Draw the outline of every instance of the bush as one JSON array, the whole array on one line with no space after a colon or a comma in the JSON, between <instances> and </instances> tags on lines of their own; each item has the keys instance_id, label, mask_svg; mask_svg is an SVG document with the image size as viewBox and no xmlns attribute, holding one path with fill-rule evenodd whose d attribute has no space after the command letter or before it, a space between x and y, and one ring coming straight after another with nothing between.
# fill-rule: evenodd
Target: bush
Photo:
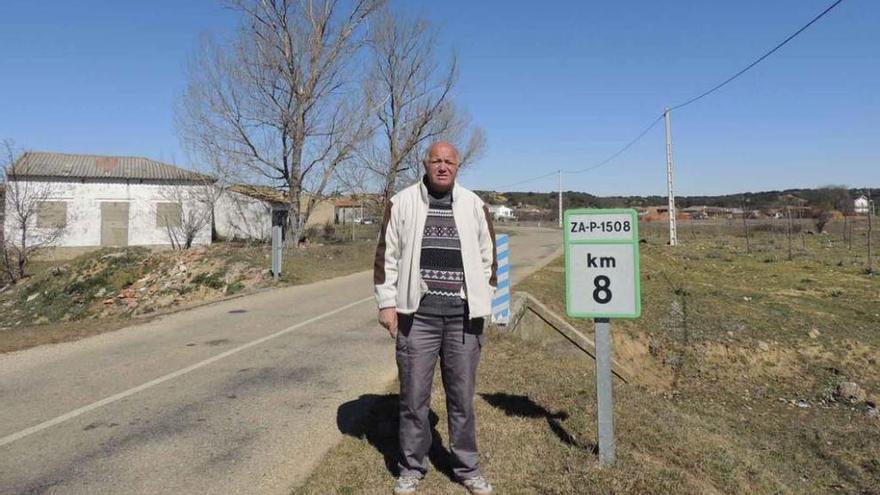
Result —
<instances>
[{"instance_id":1,"label":"bush","mask_svg":"<svg viewBox=\"0 0 880 495\"><path fill-rule=\"evenodd\" d=\"M788 232L789 226L787 220L781 220L777 223L760 223L749 227L750 230L754 232L761 232L785 234ZM791 233L799 233L803 229L801 223L792 223L791 228Z\"/></svg>"},{"instance_id":2,"label":"bush","mask_svg":"<svg viewBox=\"0 0 880 495\"><path fill-rule=\"evenodd\" d=\"M216 290L222 289L226 285L219 273L199 273L192 278L191 283L194 285L203 285Z\"/></svg>"},{"instance_id":3,"label":"bush","mask_svg":"<svg viewBox=\"0 0 880 495\"><path fill-rule=\"evenodd\" d=\"M334 240L336 232L336 228L334 224L329 222L323 225L323 237L325 241L329 241Z\"/></svg>"}]
</instances>

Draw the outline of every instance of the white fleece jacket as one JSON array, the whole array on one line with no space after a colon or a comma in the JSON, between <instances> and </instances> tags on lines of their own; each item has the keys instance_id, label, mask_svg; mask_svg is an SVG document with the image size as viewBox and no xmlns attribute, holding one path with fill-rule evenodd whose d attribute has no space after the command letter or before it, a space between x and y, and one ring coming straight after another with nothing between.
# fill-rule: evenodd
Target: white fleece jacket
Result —
<instances>
[{"instance_id":1,"label":"white fleece jacket","mask_svg":"<svg viewBox=\"0 0 880 495\"><path fill-rule=\"evenodd\" d=\"M428 213L429 201L428 191L422 180L393 195L386 207L377 245L374 268L375 297L379 308L395 307L399 313L412 314L417 310L422 297L427 291L427 286L420 275L420 264L422 237ZM469 318L485 317L491 314L491 302L495 287L497 263L495 249L495 237L490 215L485 204L475 193L455 183L452 192L452 210L459 235L464 272L463 297L468 300Z\"/></svg>"}]
</instances>

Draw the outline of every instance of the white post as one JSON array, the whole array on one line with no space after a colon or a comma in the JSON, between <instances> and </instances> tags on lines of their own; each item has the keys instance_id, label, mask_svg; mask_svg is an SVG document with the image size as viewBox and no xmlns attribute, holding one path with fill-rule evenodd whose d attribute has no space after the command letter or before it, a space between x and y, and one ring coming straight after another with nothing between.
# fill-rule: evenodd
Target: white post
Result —
<instances>
[{"instance_id":1,"label":"white post","mask_svg":"<svg viewBox=\"0 0 880 495\"><path fill-rule=\"evenodd\" d=\"M611 365L611 353L610 320L606 318L595 318L595 337L597 402L598 424L598 438L600 462L604 465L610 465L614 463L615 457L615 445L613 421L613 403Z\"/></svg>"},{"instance_id":2,"label":"white post","mask_svg":"<svg viewBox=\"0 0 880 495\"><path fill-rule=\"evenodd\" d=\"M563 225L562 202L562 172L560 169L558 172L558 205L559 225L560 229Z\"/></svg>"},{"instance_id":3,"label":"white post","mask_svg":"<svg viewBox=\"0 0 880 495\"><path fill-rule=\"evenodd\" d=\"M664 113L666 137L667 173L668 199L669 231L669 242L670 246L677 246L677 230L676 213L674 200L673 183L673 163L672 146L671 129L670 110L668 107Z\"/></svg>"},{"instance_id":4,"label":"white post","mask_svg":"<svg viewBox=\"0 0 880 495\"><path fill-rule=\"evenodd\" d=\"M869 199L868 220L867 241L868 273L872 275L874 274L874 268L872 246L872 227L874 211L874 201L871 199Z\"/></svg>"}]
</instances>

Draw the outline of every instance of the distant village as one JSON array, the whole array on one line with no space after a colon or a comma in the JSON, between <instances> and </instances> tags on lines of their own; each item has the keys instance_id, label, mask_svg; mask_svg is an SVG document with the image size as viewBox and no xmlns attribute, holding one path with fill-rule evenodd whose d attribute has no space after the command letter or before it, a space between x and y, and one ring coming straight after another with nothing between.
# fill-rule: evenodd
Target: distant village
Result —
<instances>
[{"instance_id":1,"label":"distant village","mask_svg":"<svg viewBox=\"0 0 880 495\"><path fill-rule=\"evenodd\" d=\"M17 159L7 175L6 195L0 187L0 216L4 238L26 235L29 245L50 245L54 247L91 247L132 245L186 247L231 240L264 242L270 240L272 226L287 224L289 205L285 192L268 186L241 184L221 184L214 178L149 158L38 152L25 152ZM693 204L694 198L682 202L675 214L678 220L816 218L824 215L829 220L868 214L874 205L868 195L838 189L835 196L821 205L792 193L764 194L765 200L742 200L743 207L716 206ZM376 194L346 195L338 194L324 197L302 196L300 207L312 209L304 232L330 225L371 224L380 221L383 196ZM501 223L555 221L558 214L556 193L501 193L484 191L479 193L487 203L495 221ZM567 192L564 199L564 208L583 207L633 206L641 219L648 222L668 220L668 206L639 206L661 198L598 198L581 193ZM30 203L22 205L25 192ZM30 214L23 223L20 217Z\"/></svg>"},{"instance_id":2,"label":"distant village","mask_svg":"<svg viewBox=\"0 0 880 495\"><path fill-rule=\"evenodd\" d=\"M792 192L760 193L760 197L721 197L675 198L680 206L676 208L676 220L693 221L746 218L751 220L772 219L813 219L840 220L847 216L867 216L874 204L869 196L860 192L837 188L826 194L817 194L818 189L804 190L803 196L817 196L809 199ZM558 219L557 193L500 193L488 191L480 191L481 197L491 205L489 209L497 221L505 222L528 221L550 221ZM593 208L630 207L637 211L641 220L647 222L663 222L669 220L669 209L664 198L656 197L600 198L580 193L565 192L563 196L563 208ZM724 206L697 204L701 199L711 203L738 202L743 206ZM645 203L656 203L662 199L663 205L645 205Z\"/></svg>"}]
</instances>

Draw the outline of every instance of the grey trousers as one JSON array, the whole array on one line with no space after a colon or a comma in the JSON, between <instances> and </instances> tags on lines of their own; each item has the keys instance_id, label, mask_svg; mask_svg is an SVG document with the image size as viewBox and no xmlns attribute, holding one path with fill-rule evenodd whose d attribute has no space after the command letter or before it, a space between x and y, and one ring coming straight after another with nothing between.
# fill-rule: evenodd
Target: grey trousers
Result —
<instances>
[{"instance_id":1,"label":"grey trousers","mask_svg":"<svg viewBox=\"0 0 880 495\"><path fill-rule=\"evenodd\" d=\"M401 456L399 463L400 475L422 477L426 474L428 466L427 457L432 440L429 412L432 384L436 362L439 355L448 416L449 444L453 474L460 480L480 475L473 401L474 397L476 373L482 346L483 318L470 320L465 316L442 316L417 313L413 315L398 314L399 328L396 343L396 355L400 385L400 417L399 436Z\"/></svg>"}]
</instances>

